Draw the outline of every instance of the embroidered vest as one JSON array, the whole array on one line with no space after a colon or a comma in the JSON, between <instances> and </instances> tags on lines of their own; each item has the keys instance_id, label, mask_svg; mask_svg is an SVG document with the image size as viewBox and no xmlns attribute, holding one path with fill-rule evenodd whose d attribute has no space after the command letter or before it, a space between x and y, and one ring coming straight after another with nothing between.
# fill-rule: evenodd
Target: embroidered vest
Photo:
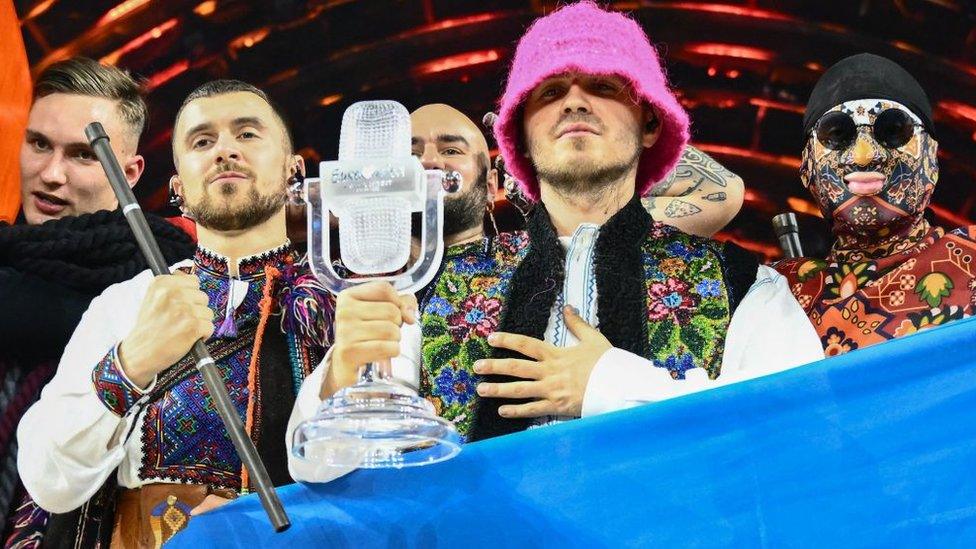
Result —
<instances>
[{"instance_id":1,"label":"embroidered vest","mask_svg":"<svg viewBox=\"0 0 976 549\"><path fill-rule=\"evenodd\" d=\"M810 318L821 339L827 357L834 356L976 314L976 226L970 226L945 234L943 229L936 227L912 249L898 252L883 258L850 263L808 258L796 258L779 262L774 267L788 279L791 290Z\"/></svg>"},{"instance_id":2,"label":"embroidered vest","mask_svg":"<svg viewBox=\"0 0 976 549\"><path fill-rule=\"evenodd\" d=\"M733 310L755 278L756 261L741 249L744 277L731 273L725 257L726 245L683 233L667 225L653 223L640 246L640 260L643 273L639 295L626 296L643 306L646 330L636 330L645 339L642 354L657 367L666 368L675 380L684 379L686 370L702 367L713 380L719 376L725 336ZM446 250L443 270L421 302L422 350L421 393L433 403L438 414L453 421L462 435L467 436L471 429L479 398L475 390L480 377L472 371L474 362L493 355L486 336L497 330L507 306L513 275L530 250L527 232L501 234L494 242L469 244ZM599 312L601 329L606 317L615 313L600 307Z\"/></svg>"},{"instance_id":3,"label":"embroidered vest","mask_svg":"<svg viewBox=\"0 0 976 549\"><path fill-rule=\"evenodd\" d=\"M234 306L226 259L199 248L194 258L195 273L215 315L215 333L206 343L231 397L275 485L288 483L287 452L282 443L294 399L303 381L323 357L331 323L332 302L325 290L319 287L295 251L288 245L239 261L239 280L245 282L241 304ZM250 488L250 479L216 412L210 395L190 356L161 373L149 395L138 395L114 373L114 352L109 352L92 373L97 395L119 416L133 415L142 426L141 439L142 456L138 474L144 481L204 484L246 493Z\"/></svg>"}]
</instances>

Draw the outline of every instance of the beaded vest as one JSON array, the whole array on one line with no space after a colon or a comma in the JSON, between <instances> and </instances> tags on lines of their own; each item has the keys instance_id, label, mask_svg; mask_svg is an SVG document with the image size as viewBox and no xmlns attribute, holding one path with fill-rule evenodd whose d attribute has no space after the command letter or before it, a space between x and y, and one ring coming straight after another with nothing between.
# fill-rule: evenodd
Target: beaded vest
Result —
<instances>
[{"instance_id":1,"label":"beaded vest","mask_svg":"<svg viewBox=\"0 0 976 549\"><path fill-rule=\"evenodd\" d=\"M421 301L422 349L421 393L433 403L438 414L454 422L462 435L468 435L477 411L478 396L475 389L480 377L472 371L474 362L494 355L486 336L499 329L508 305L513 277L531 249L528 232L503 233L497 238L450 248L446 251L443 269ZM644 323L636 333L645 340L636 346L653 366L667 369L675 380L681 380L690 368L704 368L712 379L719 377L726 330L738 298L730 295L722 244L683 233L667 225L652 223L639 244L640 274L644 275L635 294L626 298L643 304L644 314L632 324ZM600 327L604 327L606 316L618 313L600 307ZM610 339L615 346L625 346Z\"/></svg>"}]
</instances>

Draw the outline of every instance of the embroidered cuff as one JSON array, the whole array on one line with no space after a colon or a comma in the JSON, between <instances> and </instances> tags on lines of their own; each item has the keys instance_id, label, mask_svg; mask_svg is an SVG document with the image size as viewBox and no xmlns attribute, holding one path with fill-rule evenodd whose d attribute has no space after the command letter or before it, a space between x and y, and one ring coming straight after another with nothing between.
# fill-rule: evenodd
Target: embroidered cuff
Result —
<instances>
[{"instance_id":1,"label":"embroidered cuff","mask_svg":"<svg viewBox=\"0 0 976 549\"><path fill-rule=\"evenodd\" d=\"M126 376L117 356L118 345L115 345L93 369L92 379L96 394L103 404L111 411L120 417L124 417L128 411L142 396L150 391L156 383L155 377L149 387L144 390L139 388Z\"/></svg>"}]
</instances>

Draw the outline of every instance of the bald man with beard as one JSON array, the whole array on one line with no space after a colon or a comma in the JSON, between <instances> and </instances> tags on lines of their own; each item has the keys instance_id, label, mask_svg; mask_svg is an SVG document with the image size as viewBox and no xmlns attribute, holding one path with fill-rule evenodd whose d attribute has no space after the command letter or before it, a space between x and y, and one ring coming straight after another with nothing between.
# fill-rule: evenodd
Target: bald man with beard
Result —
<instances>
[{"instance_id":1,"label":"bald man with beard","mask_svg":"<svg viewBox=\"0 0 976 549\"><path fill-rule=\"evenodd\" d=\"M494 207L494 198L498 189L498 171L491 167L488 144L482 132L472 120L453 107L443 104L431 104L420 107L411 114L412 136L412 153L419 158L424 168L459 172L463 180L460 192L445 197L444 216L444 240L447 247L478 242L485 238L484 219L486 213L490 215Z\"/></svg>"}]
</instances>

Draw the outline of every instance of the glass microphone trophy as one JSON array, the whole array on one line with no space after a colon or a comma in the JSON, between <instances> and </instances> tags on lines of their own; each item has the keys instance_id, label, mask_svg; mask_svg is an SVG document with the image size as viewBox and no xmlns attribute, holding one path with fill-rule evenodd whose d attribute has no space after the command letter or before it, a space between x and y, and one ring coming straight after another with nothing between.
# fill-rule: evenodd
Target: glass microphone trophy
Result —
<instances>
[{"instance_id":1,"label":"glass microphone trophy","mask_svg":"<svg viewBox=\"0 0 976 549\"><path fill-rule=\"evenodd\" d=\"M356 284L377 280L389 281L399 293L415 292L428 284L438 270L443 254L443 199L445 192L454 192L460 187L460 175L439 170L425 170L418 159L411 154L411 127L408 111L396 101L370 101L354 103L344 112L340 133L338 160L320 163L320 178L306 178L300 190L308 210L308 255L312 273L334 294ZM357 384L339 391L321 404L315 416L299 425L294 434L292 452L298 457L321 466L359 468L403 467L429 464L452 458L460 449L460 437L451 422L437 416L432 405L413 390L393 379L389 362L361 365ZM355 277L343 279L332 266L330 246L330 213L338 218L341 262ZM414 212L422 212L420 256L410 266L411 218Z\"/></svg>"}]
</instances>

